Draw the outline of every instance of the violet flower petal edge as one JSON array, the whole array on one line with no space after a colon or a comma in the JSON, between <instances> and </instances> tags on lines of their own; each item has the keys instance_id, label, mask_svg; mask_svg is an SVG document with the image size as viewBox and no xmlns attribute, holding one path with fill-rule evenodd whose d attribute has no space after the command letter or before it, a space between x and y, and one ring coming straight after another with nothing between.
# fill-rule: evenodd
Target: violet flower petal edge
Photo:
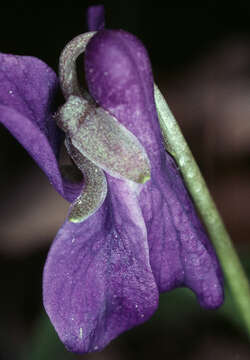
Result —
<instances>
[{"instance_id":1,"label":"violet flower petal edge","mask_svg":"<svg viewBox=\"0 0 250 360\"><path fill-rule=\"evenodd\" d=\"M58 90L58 80L56 75L53 70L40 60L36 58L27 56L18 56L0 53L0 121L21 144L25 148L48 177L50 182L60 194L69 201L74 200L80 191L82 184L77 185L63 179L58 166L59 151L61 136L61 132L57 127L52 115L55 109L54 98Z\"/></svg>"},{"instance_id":2,"label":"violet flower petal edge","mask_svg":"<svg viewBox=\"0 0 250 360\"><path fill-rule=\"evenodd\" d=\"M107 176L109 187L108 194L102 207L81 224L73 224L67 221L58 232L48 255L44 270L43 283L43 296L45 308L60 338L67 348L74 352L82 353L101 350L113 339L121 333L147 320L158 307L158 289L149 262L149 258L146 227L135 194L131 187L131 182L119 180Z\"/></svg>"}]
</instances>

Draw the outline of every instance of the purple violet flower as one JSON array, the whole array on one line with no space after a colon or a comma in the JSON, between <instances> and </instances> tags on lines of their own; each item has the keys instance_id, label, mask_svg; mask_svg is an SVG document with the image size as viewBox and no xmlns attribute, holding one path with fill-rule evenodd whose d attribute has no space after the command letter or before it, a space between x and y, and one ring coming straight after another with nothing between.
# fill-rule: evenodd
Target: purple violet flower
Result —
<instances>
[{"instance_id":1,"label":"purple violet flower","mask_svg":"<svg viewBox=\"0 0 250 360\"><path fill-rule=\"evenodd\" d=\"M37 58L0 54L0 120L25 148L47 175L51 183L62 196L72 203L69 216L58 232L49 252L44 270L43 291L45 308L60 338L69 350L81 353L100 350L121 333L149 319L157 308L159 293L183 286L190 288L197 296L199 303L206 308L215 308L221 305L223 298L223 288L221 271L216 256L173 159L164 149L154 99L152 70L146 50L139 40L125 31L104 30L104 13L102 7L91 7L88 12L88 23L91 30L100 30L89 40L85 54L85 74L89 92L96 103L88 96L86 101L73 92L66 97L67 103L59 111L58 123L66 132L66 145L70 155L83 174L84 183L70 183L62 177L59 167L59 153L61 134L54 120L54 99L58 86L57 77L49 67ZM104 140L109 138L107 131L110 125L111 132L118 131L118 141L110 132L112 147L109 154ZM143 163L141 173L143 177L139 179L132 171ZM130 141L137 157L126 146L126 141ZM127 151L132 154L129 160L123 154ZM96 133L97 123L101 129L103 117L103 129ZM83 105L84 116L79 113ZM97 153L102 145L103 152ZM71 115L75 122L71 124Z\"/></svg>"}]
</instances>

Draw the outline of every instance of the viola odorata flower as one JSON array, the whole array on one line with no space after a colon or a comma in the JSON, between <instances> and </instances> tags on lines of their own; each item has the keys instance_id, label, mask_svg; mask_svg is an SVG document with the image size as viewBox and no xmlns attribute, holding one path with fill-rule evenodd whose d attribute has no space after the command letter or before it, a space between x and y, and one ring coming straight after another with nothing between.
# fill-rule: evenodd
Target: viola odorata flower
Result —
<instances>
[{"instance_id":1,"label":"viola odorata flower","mask_svg":"<svg viewBox=\"0 0 250 360\"><path fill-rule=\"evenodd\" d=\"M65 98L65 104L57 109L56 115L52 117L57 81L55 74L39 59L1 54L0 59L0 120L29 152L49 177L50 181L59 193L71 202L68 218L58 232L49 252L44 270L43 287L44 306L60 338L69 350L81 353L100 350L121 333L148 320L157 308L159 293L184 285L194 291L201 305L206 308L216 308L223 302L223 291L221 271L214 251L199 218L174 160L165 150L160 130L154 98L154 85L150 62L146 50L140 41L132 35L124 31L104 30L103 7L93 7L88 12L88 23L91 30L99 30L78 36L67 45L61 55L59 72L61 88ZM77 184L65 181L60 172L59 159L60 132L55 121L65 134L65 145L72 160L83 175L83 181ZM85 50L85 74L88 91L83 90L81 80L77 78L76 59Z\"/></svg>"}]
</instances>

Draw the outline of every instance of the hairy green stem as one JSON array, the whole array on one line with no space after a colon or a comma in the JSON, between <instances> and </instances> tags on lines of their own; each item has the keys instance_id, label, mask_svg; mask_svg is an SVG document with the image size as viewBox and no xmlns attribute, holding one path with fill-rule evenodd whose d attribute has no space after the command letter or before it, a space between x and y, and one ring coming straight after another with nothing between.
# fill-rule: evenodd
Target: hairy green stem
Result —
<instances>
[{"instance_id":1,"label":"hairy green stem","mask_svg":"<svg viewBox=\"0 0 250 360\"><path fill-rule=\"evenodd\" d=\"M250 290L249 283L233 245L230 238L204 180L198 167L176 121L167 104L163 96L155 84L155 100L160 124L165 143L166 149L174 158L180 170L190 194L205 226L214 246L224 272L225 277L228 283L229 288L236 302L247 330L250 337Z\"/></svg>"}]
</instances>

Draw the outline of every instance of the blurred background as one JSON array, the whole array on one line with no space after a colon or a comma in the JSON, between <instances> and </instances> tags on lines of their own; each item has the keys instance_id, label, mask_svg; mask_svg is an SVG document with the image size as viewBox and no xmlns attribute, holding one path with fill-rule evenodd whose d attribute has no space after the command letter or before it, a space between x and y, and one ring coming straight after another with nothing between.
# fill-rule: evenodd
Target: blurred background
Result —
<instances>
[{"instance_id":1,"label":"blurred background","mask_svg":"<svg viewBox=\"0 0 250 360\"><path fill-rule=\"evenodd\" d=\"M250 2L239 1L233 5L223 6L211 1L209 7L191 8L180 7L160 6L157 1L123 0L102 1L106 8L106 22L108 28L121 28L135 34L142 40L149 52L155 78L178 121L203 173L246 269L250 275L250 71ZM250 359L250 349L245 333L231 297L227 293L225 305L218 311L202 311L190 291L181 289L162 295L159 309L151 321L121 336L102 352L80 356L69 354L60 343L43 310L41 289L42 271L48 249L67 212L68 205L49 184L45 176L11 135L1 125L0 130L0 159L2 166L0 181L0 282L1 286L0 307L0 359L61 359L91 359L95 360L114 359L148 359L152 357L161 357L175 359L219 359L223 356L227 359ZM86 31L85 14L86 8L94 2L83 1L81 8L67 7L67 2L61 1L61 8L15 7L1 7L0 36L0 52L37 56L57 71L59 53L67 42L80 33Z\"/></svg>"}]
</instances>

